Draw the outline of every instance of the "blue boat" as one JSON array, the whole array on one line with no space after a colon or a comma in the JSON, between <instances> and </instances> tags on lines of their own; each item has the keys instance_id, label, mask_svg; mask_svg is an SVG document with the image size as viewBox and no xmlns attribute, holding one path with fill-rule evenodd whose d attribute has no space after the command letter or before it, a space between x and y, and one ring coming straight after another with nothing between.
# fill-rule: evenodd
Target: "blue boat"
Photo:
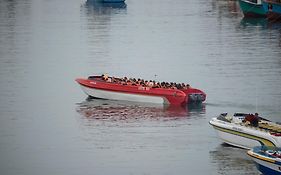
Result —
<instances>
[{"instance_id":1,"label":"blue boat","mask_svg":"<svg viewBox=\"0 0 281 175\"><path fill-rule=\"evenodd\" d=\"M281 0L263 0L262 4L265 12L266 12L267 16L268 19L273 20L281 20Z\"/></svg>"},{"instance_id":2,"label":"blue boat","mask_svg":"<svg viewBox=\"0 0 281 175\"><path fill-rule=\"evenodd\" d=\"M239 0L239 4L241 9L242 10L245 17L265 17L266 15L266 13L263 7L262 2L261 0Z\"/></svg>"},{"instance_id":3,"label":"blue boat","mask_svg":"<svg viewBox=\"0 0 281 175\"><path fill-rule=\"evenodd\" d=\"M125 1L126 0L100 0L101 2L106 3L121 3Z\"/></svg>"},{"instance_id":4,"label":"blue boat","mask_svg":"<svg viewBox=\"0 0 281 175\"><path fill-rule=\"evenodd\" d=\"M118 3L116 4L120 3L124 3L126 1L124 0L87 0L87 2L96 3Z\"/></svg>"},{"instance_id":5,"label":"blue boat","mask_svg":"<svg viewBox=\"0 0 281 175\"><path fill-rule=\"evenodd\" d=\"M281 148L275 147L261 146L257 146L247 152L247 153L254 161L256 165L258 170L265 175L281 175Z\"/></svg>"}]
</instances>

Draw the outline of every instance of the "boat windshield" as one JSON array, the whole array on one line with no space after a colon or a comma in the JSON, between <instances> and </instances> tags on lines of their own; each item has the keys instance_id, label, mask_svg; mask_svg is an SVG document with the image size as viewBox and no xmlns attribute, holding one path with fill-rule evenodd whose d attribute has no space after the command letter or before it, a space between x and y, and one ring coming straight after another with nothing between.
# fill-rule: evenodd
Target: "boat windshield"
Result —
<instances>
[{"instance_id":1,"label":"boat windshield","mask_svg":"<svg viewBox=\"0 0 281 175\"><path fill-rule=\"evenodd\" d=\"M220 114L217 118L217 119L222 121L229 122L230 123L232 119L232 116L231 118L226 114L228 113L224 113Z\"/></svg>"},{"instance_id":2,"label":"boat windshield","mask_svg":"<svg viewBox=\"0 0 281 175\"><path fill-rule=\"evenodd\" d=\"M235 113L233 116L233 121L236 123L242 123L245 118L247 114L243 113Z\"/></svg>"}]
</instances>

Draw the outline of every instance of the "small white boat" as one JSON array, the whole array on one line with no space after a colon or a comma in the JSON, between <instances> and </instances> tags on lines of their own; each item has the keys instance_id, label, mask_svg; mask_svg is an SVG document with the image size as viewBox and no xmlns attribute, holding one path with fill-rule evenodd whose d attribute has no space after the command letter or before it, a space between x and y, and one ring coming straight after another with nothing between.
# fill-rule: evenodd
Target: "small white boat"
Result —
<instances>
[{"instance_id":1,"label":"small white boat","mask_svg":"<svg viewBox=\"0 0 281 175\"><path fill-rule=\"evenodd\" d=\"M222 113L217 117L211 119L210 123L217 132L218 136L226 143L235 146L247 149L250 149L256 146L264 146L262 145L281 147L281 125L260 117L257 123L256 122L257 126L253 126L250 122L245 120L248 114L240 113L235 113L234 115L230 115L226 113Z\"/></svg>"},{"instance_id":2,"label":"small white boat","mask_svg":"<svg viewBox=\"0 0 281 175\"><path fill-rule=\"evenodd\" d=\"M255 163L258 170L262 173L266 175L281 175L281 148L276 147L258 146L257 146L247 152L248 155L252 158Z\"/></svg>"}]
</instances>

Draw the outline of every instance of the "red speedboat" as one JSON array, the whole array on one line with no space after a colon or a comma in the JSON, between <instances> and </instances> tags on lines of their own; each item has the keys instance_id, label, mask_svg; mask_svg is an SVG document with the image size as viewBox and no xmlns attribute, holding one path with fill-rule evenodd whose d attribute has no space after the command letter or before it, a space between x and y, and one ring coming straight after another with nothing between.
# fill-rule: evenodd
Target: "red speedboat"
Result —
<instances>
[{"instance_id":1,"label":"red speedboat","mask_svg":"<svg viewBox=\"0 0 281 175\"><path fill-rule=\"evenodd\" d=\"M178 89L154 87L149 87L141 85L123 84L122 83L110 82L105 81L102 76L90 76L88 79L82 78L75 79L80 85L83 91L88 95L92 97L105 99L120 100L140 102L151 103L155 103L177 105L183 105L194 102L196 103L205 101L207 95L203 91L190 87L186 89Z\"/></svg>"}]
</instances>

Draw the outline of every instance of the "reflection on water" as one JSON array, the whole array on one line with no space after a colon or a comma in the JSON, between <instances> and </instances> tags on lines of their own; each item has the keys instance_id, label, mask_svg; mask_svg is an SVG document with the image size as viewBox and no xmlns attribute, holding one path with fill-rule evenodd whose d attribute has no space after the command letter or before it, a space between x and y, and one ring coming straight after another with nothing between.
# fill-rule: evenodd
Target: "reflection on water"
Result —
<instances>
[{"instance_id":1,"label":"reflection on water","mask_svg":"<svg viewBox=\"0 0 281 175\"><path fill-rule=\"evenodd\" d=\"M249 174L253 175L256 174L258 175L254 162L247 156L246 151L248 150L242 149L225 144L220 144L214 151L210 151L209 153L210 157L212 163L216 165L217 170L218 174L226 174L230 175L243 174Z\"/></svg>"},{"instance_id":2,"label":"reflection on water","mask_svg":"<svg viewBox=\"0 0 281 175\"><path fill-rule=\"evenodd\" d=\"M281 37L281 33L280 33L281 31L280 32L281 26L281 21L270 21L266 22L268 23L267 27L270 29L273 29L279 31L280 35L279 33L280 38ZM281 41L281 38L280 39L279 37L279 41ZM279 46L280 48L280 45Z\"/></svg>"},{"instance_id":3,"label":"reflection on water","mask_svg":"<svg viewBox=\"0 0 281 175\"><path fill-rule=\"evenodd\" d=\"M140 120L174 120L179 118L186 117L192 115L196 115L205 114L205 104L197 104L189 105L184 107L180 106L166 106L153 104L135 103L124 102L108 100L88 98L87 100L82 102L78 104L77 111L79 113L86 118L107 121L121 121L132 122Z\"/></svg>"},{"instance_id":4,"label":"reflection on water","mask_svg":"<svg viewBox=\"0 0 281 175\"><path fill-rule=\"evenodd\" d=\"M267 29L267 28L270 29L274 29L279 30L281 27L281 21L270 21L265 18L255 18L247 17L243 17L241 20L241 25L245 27L261 27Z\"/></svg>"},{"instance_id":5,"label":"reflection on water","mask_svg":"<svg viewBox=\"0 0 281 175\"><path fill-rule=\"evenodd\" d=\"M122 21L126 16L127 11L127 6L125 2L119 3L103 3L92 0L88 0L81 8L82 16L86 21L85 26L87 45L89 51L88 55L90 60L88 65L94 66L96 71L100 71L97 69L104 67L104 65L111 65L112 63L113 56L111 56L112 51L114 51L116 47L120 47L120 39L123 38L120 31L124 30L124 24ZM116 52L114 55L117 56ZM116 41L119 41L115 44L115 43Z\"/></svg>"},{"instance_id":6,"label":"reflection on water","mask_svg":"<svg viewBox=\"0 0 281 175\"><path fill-rule=\"evenodd\" d=\"M227 0L216 0L212 2L212 6L213 10L216 10L218 14L218 18L221 19L222 19L223 16L228 16L226 17L234 18L234 19L240 16L241 16L240 9L238 2L239 1Z\"/></svg>"},{"instance_id":7,"label":"reflection on water","mask_svg":"<svg viewBox=\"0 0 281 175\"><path fill-rule=\"evenodd\" d=\"M254 18L244 17L243 19L242 17L241 24L241 25L246 27L249 26L266 27L268 22L265 18Z\"/></svg>"}]
</instances>

